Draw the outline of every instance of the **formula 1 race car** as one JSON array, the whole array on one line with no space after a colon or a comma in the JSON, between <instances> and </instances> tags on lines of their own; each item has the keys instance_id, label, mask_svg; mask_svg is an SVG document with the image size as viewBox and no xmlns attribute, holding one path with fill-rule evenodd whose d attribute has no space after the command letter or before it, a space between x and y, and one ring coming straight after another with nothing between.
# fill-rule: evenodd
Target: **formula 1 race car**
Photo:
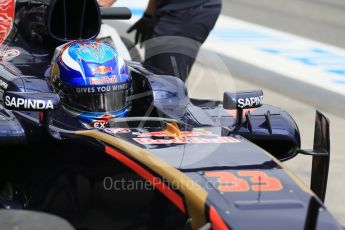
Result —
<instances>
[{"instance_id":1,"label":"formula 1 race car","mask_svg":"<svg viewBox=\"0 0 345 230\"><path fill-rule=\"evenodd\" d=\"M58 94L52 90L51 82L46 79L55 48L65 42L81 39L95 39L99 31L102 19L125 19L131 17L127 8L99 9L96 0L81 0L17 1L17 14L26 15L24 19L17 19L17 25L7 41L7 60L0 63L0 140L2 161L0 187L0 229L59 229L276 229L343 229L323 205L326 192L330 153L329 124L327 118L318 111L316 115L313 150L300 150L300 134L296 123L288 113L277 107L263 104L263 94L262 90L225 92L223 101L214 101L189 98L186 87L182 81L175 77L158 74L152 69L136 62L128 62L132 84L131 111L127 117L101 120L87 128L64 110ZM311 184L310 190L281 163L300 153L313 156Z\"/></svg>"}]
</instances>

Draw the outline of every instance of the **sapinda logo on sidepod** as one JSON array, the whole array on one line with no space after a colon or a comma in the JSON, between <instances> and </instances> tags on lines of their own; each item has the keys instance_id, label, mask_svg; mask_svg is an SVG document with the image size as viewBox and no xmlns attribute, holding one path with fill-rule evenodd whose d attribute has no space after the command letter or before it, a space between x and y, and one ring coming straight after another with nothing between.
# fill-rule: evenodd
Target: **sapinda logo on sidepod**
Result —
<instances>
[{"instance_id":1,"label":"sapinda logo on sidepod","mask_svg":"<svg viewBox=\"0 0 345 230\"><path fill-rule=\"evenodd\" d=\"M263 103L263 96L259 96L257 97L243 98L239 98L237 101L238 107L241 108L249 108L258 107L262 105Z\"/></svg>"},{"instance_id":2,"label":"sapinda logo on sidepod","mask_svg":"<svg viewBox=\"0 0 345 230\"><path fill-rule=\"evenodd\" d=\"M5 99L5 105L8 107L12 107L20 109L31 110L38 110L43 109L41 110L46 110L50 109L53 110L54 108L52 100L46 100L48 101L43 100L31 99L26 99L14 97L6 96Z\"/></svg>"}]
</instances>

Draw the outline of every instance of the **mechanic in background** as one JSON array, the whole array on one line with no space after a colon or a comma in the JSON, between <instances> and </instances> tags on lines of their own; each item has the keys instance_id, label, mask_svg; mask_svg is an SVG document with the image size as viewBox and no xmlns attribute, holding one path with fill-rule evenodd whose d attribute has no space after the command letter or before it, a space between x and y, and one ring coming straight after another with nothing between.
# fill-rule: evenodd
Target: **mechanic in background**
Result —
<instances>
[{"instance_id":1,"label":"mechanic in background","mask_svg":"<svg viewBox=\"0 0 345 230\"><path fill-rule=\"evenodd\" d=\"M145 64L156 67L168 74L178 77L184 81L186 81L201 45L206 39L213 28L220 13L221 9L221 0L150 0L143 17L130 28L128 32L136 31L135 42L142 43L151 38L155 38L145 45L146 51ZM188 39L166 38L161 38L165 36L177 36Z\"/></svg>"},{"instance_id":2,"label":"mechanic in background","mask_svg":"<svg viewBox=\"0 0 345 230\"><path fill-rule=\"evenodd\" d=\"M161 69L164 73L178 77L185 81L186 80L194 62L201 45L206 39L213 28L220 13L221 9L221 0L150 0L142 18L129 28L128 32L136 31L135 39L135 43L143 44L146 40L153 38L149 43L145 45L146 50L145 55L145 64ZM110 6L117 0L99 0L100 6ZM176 36L187 39L179 39ZM175 38L171 37L166 36L175 36Z\"/></svg>"}]
</instances>

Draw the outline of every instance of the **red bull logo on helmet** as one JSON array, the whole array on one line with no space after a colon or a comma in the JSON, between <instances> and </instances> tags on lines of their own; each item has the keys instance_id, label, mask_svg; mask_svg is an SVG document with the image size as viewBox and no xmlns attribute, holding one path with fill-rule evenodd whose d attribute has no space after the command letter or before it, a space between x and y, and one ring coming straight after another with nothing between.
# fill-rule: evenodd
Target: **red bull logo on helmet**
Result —
<instances>
[{"instance_id":1,"label":"red bull logo on helmet","mask_svg":"<svg viewBox=\"0 0 345 230\"><path fill-rule=\"evenodd\" d=\"M92 74L106 74L112 72L112 68L110 67L102 66L100 66L92 70Z\"/></svg>"},{"instance_id":2,"label":"red bull logo on helmet","mask_svg":"<svg viewBox=\"0 0 345 230\"><path fill-rule=\"evenodd\" d=\"M90 85L98 85L113 84L117 83L117 78L114 76L110 76L112 77L94 77L90 78Z\"/></svg>"}]
</instances>

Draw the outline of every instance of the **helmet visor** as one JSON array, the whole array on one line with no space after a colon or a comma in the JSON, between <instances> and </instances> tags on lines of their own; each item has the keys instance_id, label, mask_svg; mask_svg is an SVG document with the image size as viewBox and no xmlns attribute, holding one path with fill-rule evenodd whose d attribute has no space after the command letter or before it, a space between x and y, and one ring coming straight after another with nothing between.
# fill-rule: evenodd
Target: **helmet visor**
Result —
<instances>
[{"instance_id":1,"label":"helmet visor","mask_svg":"<svg viewBox=\"0 0 345 230\"><path fill-rule=\"evenodd\" d=\"M109 112L119 110L124 108L128 106L129 102L128 98L129 90L119 90L121 91L116 91L98 94L65 94L64 102L67 107L71 107L75 110L82 112Z\"/></svg>"}]
</instances>

